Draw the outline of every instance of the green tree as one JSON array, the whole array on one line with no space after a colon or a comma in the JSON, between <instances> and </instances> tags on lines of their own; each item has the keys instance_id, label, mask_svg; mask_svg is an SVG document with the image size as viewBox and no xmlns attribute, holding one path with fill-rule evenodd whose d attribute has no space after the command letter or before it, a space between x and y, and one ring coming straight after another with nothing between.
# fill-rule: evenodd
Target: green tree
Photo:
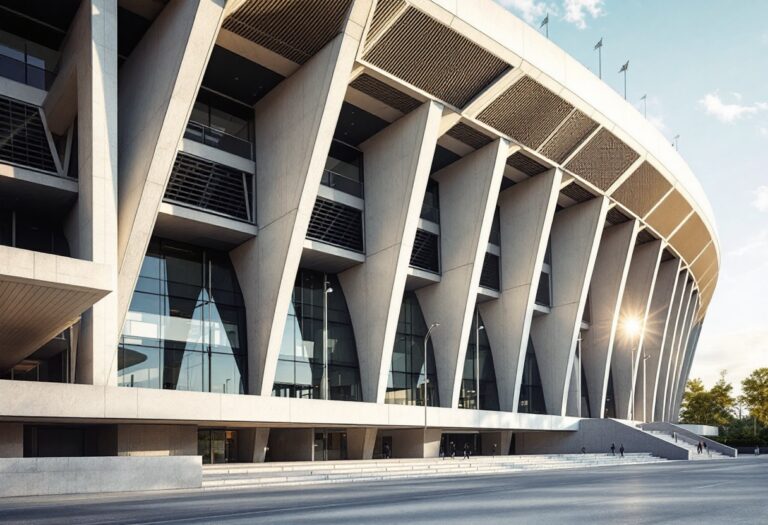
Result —
<instances>
[{"instance_id":1,"label":"green tree","mask_svg":"<svg viewBox=\"0 0 768 525\"><path fill-rule=\"evenodd\" d=\"M726 374L723 370L718 381L710 390L706 389L701 379L695 378L688 381L683 398L680 417L682 423L724 426L730 423L733 419L732 410L735 405L735 400L731 394L733 387L726 379Z\"/></svg>"},{"instance_id":2,"label":"green tree","mask_svg":"<svg viewBox=\"0 0 768 525\"><path fill-rule=\"evenodd\" d=\"M763 426L768 426L768 368L758 368L742 381L742 394L741 399L745 406L749 409L750 415L755 417Z\"/></svg>"}]
</instances>

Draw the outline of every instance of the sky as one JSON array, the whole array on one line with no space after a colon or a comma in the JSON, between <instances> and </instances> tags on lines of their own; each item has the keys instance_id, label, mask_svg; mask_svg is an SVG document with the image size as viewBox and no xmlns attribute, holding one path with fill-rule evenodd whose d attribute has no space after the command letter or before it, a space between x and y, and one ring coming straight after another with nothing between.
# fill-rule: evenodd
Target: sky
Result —
<instances>
[{"instance_id":1,"label":"sky","mask_svg":"<svg viewBox=\"0 0 768 525\"><path fill-rule=\"evenodd\" d=\"M618 91L623 92L623 77L617 71L629 59L628 100L642 110L641 97L647 93L647 118L671 141L679 134L679 151L701 182L714 210L721 251L721 268L718 284L704 323L690 377L700 377L709 388L719 378L720 370L728 370L727 378L739 393L741 380L757 367L768 367L768 23L768 0L495 0L536 28L549 12L549 39L596 73L599 59L593 46L603 37L602 68L604 81Z\"/></svg>"}]
</instances>

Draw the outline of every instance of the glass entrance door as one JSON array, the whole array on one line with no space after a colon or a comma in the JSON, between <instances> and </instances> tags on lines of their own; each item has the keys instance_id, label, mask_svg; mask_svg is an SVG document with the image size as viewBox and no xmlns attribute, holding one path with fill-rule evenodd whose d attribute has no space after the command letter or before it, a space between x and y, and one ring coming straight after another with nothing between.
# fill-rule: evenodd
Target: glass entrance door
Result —
<instances>
[{"instance_id":1,"label":"glass entrance door","mask_svg":"<svg viewBox=\"0 0 768 525\"><path fill-rule=\"evenodd\" d=\"M203 464L236 462L237 458L237 432L232 430L208 429L198 430L198 454L202 456L202 460Z\"/></svg>"},{"instance_id":2,"label":"glass entrance door","mask_svg":"<svg viewBox=\"0 0 768 525\"><path fill-rule=\"evenodd\" d=\"M319 461L323 461L344 460L348 459L347 448L347 437L346 432L329 430L316 430L314 440L314 460Z\"/></svg>"}]
</instances>

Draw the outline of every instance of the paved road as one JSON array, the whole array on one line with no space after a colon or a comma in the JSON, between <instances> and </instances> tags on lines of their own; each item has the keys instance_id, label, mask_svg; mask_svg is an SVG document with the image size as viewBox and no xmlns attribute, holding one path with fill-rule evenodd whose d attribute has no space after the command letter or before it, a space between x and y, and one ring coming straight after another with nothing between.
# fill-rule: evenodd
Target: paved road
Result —
<instances>
[{"instance_id":1,"label":"paved road","mask_svg":"<svg viewBox=\"0 0 768 525\"><path fill-rule=\"evenodd\" d=\"M529 523L539 525L576 523L593 525L608 524L672 523L681 524L768 524L768 456L737 459L596 468L587 470L534 472L495 476L329 485L287 489L169 493L148 493L114 496L70 496L0 499L0 523L80 524L113 523L150 523L183 524L187 523L352 524L435 523L440 525L486 523Z\"/></svg>"}]
</instances>

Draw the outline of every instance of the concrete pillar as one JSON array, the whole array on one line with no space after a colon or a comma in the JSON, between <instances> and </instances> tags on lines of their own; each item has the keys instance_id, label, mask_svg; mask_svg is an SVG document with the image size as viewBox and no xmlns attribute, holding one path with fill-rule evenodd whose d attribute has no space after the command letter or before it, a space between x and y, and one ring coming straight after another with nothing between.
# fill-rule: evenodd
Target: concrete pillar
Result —
<instances>
[{"instance_id":1,"label":"concrete pillar","mask_svg":"<svg viewBox=\"0 0 768 525\"><path fill-rule=\"evenodd\" d=\"M348 21L346 31L339 35L291 76L285 80L258 102L255 108L258 237L248 241L231 252L231 258L244 296L248 327L248 351L249 390L251 394L270 395L285 324L306 233L358 44L360 33L352 30Z\"/></svg>"},{"instance_id":2,"label":"concrete pillar","mask_svg":"<svg viewBox=\"0 0 768 525\"><path fill-rule=\"evenodd\" d=\"M598 247L608 209L607 198L599 197L563 210L555 214L551 232L551 253L552 302L550 313L534 318L531 325L531 332L548 412L553 415L566 415L568 388L573 367L574 354L590 281L597 256Z\"/></svg>"},{"instance_id":3,"label":"concrete pillar","mask_svg":"<svg viewBox=\"0 0 768 525\"><path fill-rule=\"evenodd\" d=\"M693 304L693 280L687 282L685 291L682 299L680 315L678 319L678 326L674 343L673 352L671 356L670 369L668 376L667 389L665 403L665 408L667 421L673 421L672 407L676 382L679 374L679 366L680 356L683 351L688 329L691 319L691 315Z\"/></svg>"},{"instance_id":4,"label":"concrete pillar","mask_svg":"<svg viewBox=\"0 0 768 525\"><path fill-rule=\"evenodd\" d=\"M77 116L78 136L78 199L66 230L73 257L105 264L111 268L110 278L113 291L117 286L117 116L117 4L116 0L83 0L71 26L61 55L60 71L42 106L52 132L64 136ZM117 296L112 292L83 314L79 342L76 375L77 383L116 385Z\"/></svg>"},{"instance_id":5,"label":"concrete pillar","mask_svg":"<svg viewBox=\"0 0 768 525\"><path fill-rule=\"evenodd\" d=\"M23 436L24 432L23 424L19 423L10 423L0 422L0 458L20 458L24 456Z\"/></svg>"},{"instance_id":6,"label":"concrete pillar","mask_svg":"<svg viewBox=\"0 0 768 525\"><path fill-rule=\"evenodd\" d=\"M402 429L392 431L392 458L432 458L439 457L440 442L442 435L442 429L427 429L425 434L424 428L418 428L414 429Z\"/></svg>"},{"instance_id":7,"label":"concrete pillar","mask_svg":"<svg viewBox=\"0 0 768 525\"><path fill-rule=\"evenodd\" d=\"M589 396L590 410L592 417L602 418L604 413L611 358L619 317L619 313L632 253L638 229L637 221L631 221L606 228L603 232L594 270L595 279L590 281L590 328L583 333L582 352L585 379Z\"/></svg>"},{"instance_id":8,"label":"concrete pillar","mask_svg":"<svg viewBox=\"0 0 768 525\"><path fill-rule=\"evenodd\" d=\"M189 425L156 425L122 424L117 426L117 456L163 456L198 455L197 443L198 439L197 427Z\"/></svg>"},{"instance_id":9,"label":"concrete pillar","mask_svg":"<svg viewBox=\"0 0 768 525\"><path fill-rule=\"evenodd\" d=\"M701 320L692 327L688 338L687 349L685 359L678 385L677 393L674 399L673 412L675 415L674 423L678 421L680 408L695 353L702 325ZM694 319L697 317L694 314Z\"/></svg>"},{"instance_id":10,"label":"concrete pillar","mask_svg":"<svg viewBox=\"0 0 768 525\"><path fill-rule=\"evenodd\" d=\"M656 398L663 356L662 352L664 347L667 330L670 320L680 264L679 259L673 259L660 263L656 278L644 334L643 352L650 357L646 361L647 376L646 374L645 403L646 417L648 421L656 421Z\"/></svg>"},{"instance_id":11,"label":"concrete pillar","mask_svg":"<svg viewBox=\"0 0 768 525\"><path fill-rule=\"evenodd\" d=\"M383 403L410 258L439 129L442 106L428 101L419 108L398 120L362 144L361 148L364 154L365 192L366 261L339 274L339 280L346 298L355 334L364 401Z\"/></svg>"},{"instance_id":12,"label":"concrete pillar","mask_svg":"<svg viewBox=\"0 0 768 525\"><path fill-rule=\"evenodd\" d=\"M119 187L120 205L118 212L119 310L116 329L121 330L171 172L180 140L183 135L221 23L225 0L172 0L163 9L121 68L119 79Z\"/></svg>"},{"instance_id":13,"label":"concrete pillar","mask_svg":"<svg viewBox=\"0 0 768 525\"><path fill-rule=\"evenodd\" d=\"M348 459L353 460L363 460L372 459L374 451L378 429L369 427L361 428L347 428L347 443Z\"/></svg>"},{"instance_id":14,"label":"concrete pillar","mask_svg":"<svg viewBox=\"0 0 768 525\"><path fill-rule=\"evenodd\" d=\"M675 338L685 289L687 276L687 272L683 271L677 274L675 290L671 304L669 316L670 316L664 338L664 342L661 353L661 359L654 411L656 421L666 421L666 404L667 388Z\"/></svg>"},{"instance_id":15,"label":"concrete pillar","mask_svg":"<svg viewBox=\"0 0 768 525\"><path fill-rule=\"evenodd\" d=\"M683 389L685 386L680 384L684 381L684 374L683 370L689 348L688 343L698 308L698 292L694 291L691 297L689 308L687 313L683 335L680 341L680 347L678 357L678 361L675 368L675 375L673 378L672 389L670 399L670 407L671 421L677 422L679 414L679 409L676 410L677 400L681 392L681 385Z\"/></svg>"},{"instance_id":16,"label":"concrete pillar","mask_svg":"<svg viewBox=\"0 0 768 525\"><path fill-rule=\"evenodd\" d=\"M494 361L501 411L517 412L521 380L531 324L534 302L556 206L562 174L559 170L554 169L519 183L501 192L499 197L501 240L501 284L500 297L496 300L480 303L479 310L484 322Z\"/></svg>"},{"instance_id":17,"label":"concrete pillar","mask_svg":"<svg viewBox=\"0 0 768 525\"><path fill-rule=\"evenodd\" d=\"M260 427L256 428L242 429L238 430L239 450L239 460L245 462L252 463L260 463L264 462L267 451L270 432L269 428Z\"/></svg>"},{"instance_id":18,"label":"concrete pillar","mask_svg":"<svg viewBox=\"0 0 768 525\"><path fill-rule=\"evenodd\" d=\"M487 432L483 432L481 440L481 449L480 453L487 456L491 456L495 454L497 456L504 455L508 455L513 433L512 431L503 431ZM494 444L497 446L494 452Z\"/></svg>"},{"instance_id":19,"label":"concrete pillar","mask_svg":"<svg viewBox=\"0 0 768 525\"><path fill-rule=\"evenodd\" d=\"M662 241L655 241L635 246L621 305L620 324L632 319L639 321L640 334L627 334L625 329L620 328L614 344L614 349L611 356L611 366L617 414L618 418L628 419L631 413L633 419L637 420L642 418L642 399L632 398L638 376L642 373L641 367L645 330L655 278L660 260L662 249ZM639 412L636 407L640 407Z\"/></svg>"},{"instance_id":20,"label":"concrete pillar","mask_svg":"<svg viewBox=\"0 0 768 525\"><path fill-rule=\"evenodd\" d=\"M438 321L442 326L432 334L435 353L440 398L444 406L457 408L467 347L469 340L479 283L504 168L508 146L505 141L499 140L474 152L434 174L433 178L439 182L442 275L440 282L420 289L416 292L427 326Z\"/></svg>"}]
</instances>

